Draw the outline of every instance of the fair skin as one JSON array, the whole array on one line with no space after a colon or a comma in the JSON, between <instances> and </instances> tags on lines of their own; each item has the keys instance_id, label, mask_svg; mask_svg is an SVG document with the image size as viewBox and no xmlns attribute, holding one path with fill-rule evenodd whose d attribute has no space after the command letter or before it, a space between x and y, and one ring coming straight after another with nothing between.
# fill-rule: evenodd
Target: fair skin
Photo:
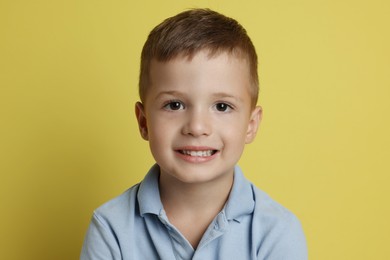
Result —
<instances>
[{"instance_id":1,"label":"fair skin","mask_svg":"<svg viewBox=\"0 0 390 260\"><path fill-rule=\"evenodd\" d=\"M209 224L222 209L228 198L233 182L233 175L234 167L242 154L245 144L252 142L256 135L262 112L261 107L252 107L249 91L250 85L249 67L246 60L224 52L210 58L207 51L203 50L194 55L192 59L180 56L168 62L152 61L150 71L151 82L144 103L137 102L136 107L136 114L141 134L144 139L149 141L151 151L157 163L160 167L160 175L159 184L161 200L170 222L178 229L194 248L196 248Z\"/></svg>"}]
</instances>

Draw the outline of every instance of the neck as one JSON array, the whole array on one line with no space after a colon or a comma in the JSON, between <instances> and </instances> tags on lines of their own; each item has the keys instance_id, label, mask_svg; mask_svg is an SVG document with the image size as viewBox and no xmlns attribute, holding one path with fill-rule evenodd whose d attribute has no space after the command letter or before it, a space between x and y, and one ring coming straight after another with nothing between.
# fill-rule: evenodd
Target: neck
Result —
<instances>
[{"instance_id":1,"label":"neck","mask_svg":"<svg viewBox=\"0 0 390 260\"><path fill-rule=\"evenodd\" d=\"M223 208L228 198L233 182L233 174L223 176L215 180L209 182L195 183L185 183L167 174L160 174L160 178L159 183L161 200L169 220L182 234L189 242L193 248L197 247L205 231L215 217Z\"/></svg>"},{"instance_id":2,"label":"neck","mask_svg":"<svg viewBox=\"0 0 390 260\"><path fill-rule=\"evenodd\" d=\"M159 182L160 188L160 195L164 208L168 215L175 215L180 213L195 216L207 214L217 214L221 211L227 200L233 183L233 174L227 176L223 176L216 180L203 183L184 183L177 179L167 174L160 174L160 178Z\"/></svg>"}]
</instances>

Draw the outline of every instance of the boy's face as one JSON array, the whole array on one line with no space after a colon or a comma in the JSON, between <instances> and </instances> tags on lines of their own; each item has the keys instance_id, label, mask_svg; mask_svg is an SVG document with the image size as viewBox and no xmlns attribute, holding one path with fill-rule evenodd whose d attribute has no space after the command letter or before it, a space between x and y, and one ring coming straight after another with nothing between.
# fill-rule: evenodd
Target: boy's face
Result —
<instances>
[{"instance_id":1,"label":"boy's face","mask_svg":"<svg viewBox=\"0 0 390 260\"><path fill-rule=\"evenodd\" d=\"M149 141L151 151L161 170L161 175L183 183L202 183L225 178L232 178L234 166L238 161L246 143L250 143L254 139L261 117L261 107L251 108L251 100L249 92L250 84L249 68L245 60L225 53L209 58L206 51L201 51L190 60L185 57L179 57L167 62L152 61L150 71L151 85L148 90L145 103L136 103L136 113L142 137Z\"/></svg>"}]
</instances>

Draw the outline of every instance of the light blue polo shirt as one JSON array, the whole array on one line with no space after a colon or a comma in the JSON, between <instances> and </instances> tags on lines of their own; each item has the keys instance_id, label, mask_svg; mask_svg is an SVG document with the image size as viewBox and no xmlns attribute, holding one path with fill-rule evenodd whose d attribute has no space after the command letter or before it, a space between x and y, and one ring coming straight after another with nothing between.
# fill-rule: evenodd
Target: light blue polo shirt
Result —
<instances>
[{"instance_id":1,"label":"light blue polo shirt","mask_svg":"<svg viewBox=\"0 0 390 260\"><path fill-rule=\"evenodd\" d=\"M154 165L140 184L135 185L121 195L98 208L94 213L85 239L81 254L81 260L108 260L112 259L135 260L186 260L190 259L199 260L240 260L253 259L276 260L307 260L307 255L306 241L300 223L294 215L246 180L238 166L235 167L234 182L229 198L223 209L215 218L209 226L195 251L191 245L175 227L169 222L160 199L158 183L159 167Z\"/></svg>"}]
</instances>

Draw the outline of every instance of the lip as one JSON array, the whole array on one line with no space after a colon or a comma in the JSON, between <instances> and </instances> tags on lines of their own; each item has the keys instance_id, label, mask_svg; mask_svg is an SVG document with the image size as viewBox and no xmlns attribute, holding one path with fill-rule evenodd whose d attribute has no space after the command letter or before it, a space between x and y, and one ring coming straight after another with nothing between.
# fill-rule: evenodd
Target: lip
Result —
<instances>
[{"instance_id":1,"label":"lip","mask_svg":"<svg viewBox=\"0 0 390 260\"><path fill-rule=\"evenodd\" d=\"M187 162L194 163L202 163L210 161L214 159L219 153L219 149L216 149L212 147L204 146L185 146L183 147L179 147L175 149L175 154L181 159ZM191 152L196 153L196 152L200 155L192 155L188 154ZM201 155L200 156L201 153L199 152L205 152ZM187 151L185 152L183 154L183 151Z\"/></svg>"}]
</instances>

